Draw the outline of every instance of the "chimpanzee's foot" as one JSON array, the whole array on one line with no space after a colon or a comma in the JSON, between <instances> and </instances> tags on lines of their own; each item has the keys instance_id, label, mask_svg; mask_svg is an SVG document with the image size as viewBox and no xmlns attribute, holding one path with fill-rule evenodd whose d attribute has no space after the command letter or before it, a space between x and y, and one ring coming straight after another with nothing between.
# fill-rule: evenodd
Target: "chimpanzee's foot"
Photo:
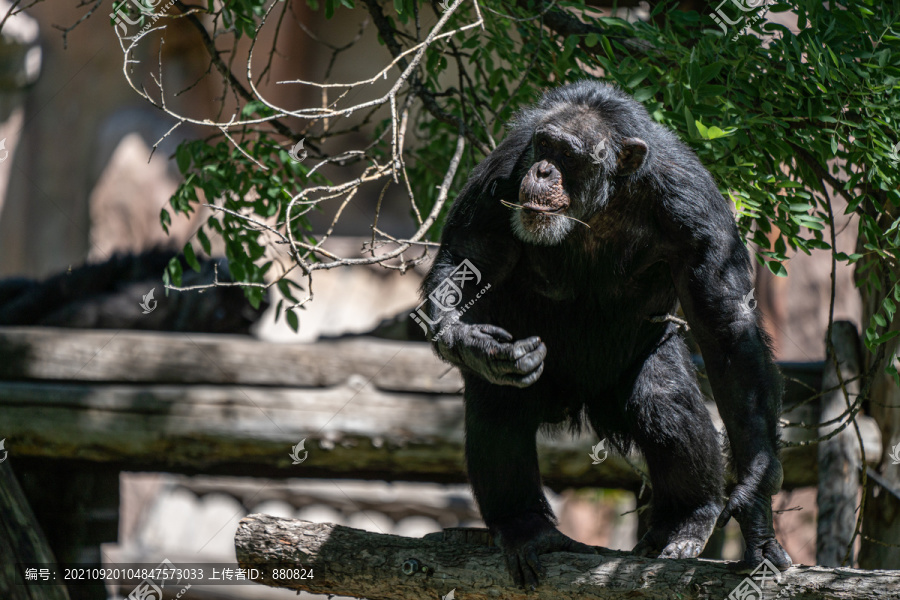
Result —
<instances>
[{"instance_id":1,"label":"chimpanzee's foot","mask_svg":"<svg viewBox=\"0 0 900 600\"><path fill-rule=\"evenodd\" d=\"M792 559L777 541L774 537L752 547L748 545L741 561L732 565L729 565L731 570L740 574L750 573L759 567L763 563L763 559L767 560L781 572L792 566Z\"/></svg>"},{"instance_id":2,"label":"chimpanzee's foot","mask_svg":"<svg viewBox=\"0 0 900 600\"><path fill-rule=\"evenodd\" d=\"M730 516L734 516L740 525L746 546L742 560L730 568L741 573L750 572L760 566L765 558L776 568L781 571L790 567L792 563L791 558L775 538L771 505L770 489L777 489L781 482L781 474L780 465L776 462L778 466L777 481L762 492L755 491L749 486L739 486L735 488L719 519L719 527L723 526Z\"/></svg>"},{"instance_id":3,"label":"chimpanzee's foot","mask_svg":"<svg viewBox=\"0 0 900 600\"><path fill-rule=\"evenodd\" d=\"M571 539L560 532L546 518L536 515L526 515L512 523L499 527L494 539L503 551L508 571L516 585L527 589L527 587L536 588L540 578L546 577L546 572L539 559L539 555L555 552L570 552L590 554L598 554L595 548Z\"/></svg>"},{"instance_id":4,"label":"chimpanzee's foot","mask_svg":"<svg viewBox=\"0 0 900 600\"><path fill-rule=\"evenodd\" d=\"M653 525L634 548L632 552L637 555L642 556L665 558L696 558L702 552L715 525L721 506L717 504L712 504L698 509L683 522L673 525L662 523Z\"/></svg>"}]
</instances>

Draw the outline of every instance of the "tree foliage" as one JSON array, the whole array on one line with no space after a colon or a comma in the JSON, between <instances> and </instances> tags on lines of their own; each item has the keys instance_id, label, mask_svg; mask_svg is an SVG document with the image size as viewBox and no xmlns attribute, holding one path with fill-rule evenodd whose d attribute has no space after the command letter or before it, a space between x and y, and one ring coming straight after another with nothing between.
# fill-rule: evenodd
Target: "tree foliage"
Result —
<instances>
[{"instance_id":1,"label":"tree foliage","mask_svg":"<svg viewBox=\"0 0 900 600\"><path fill-rule=\"evenodd\" d=\"M785 275L790 251L832 250L835 195L843 198L859 226L860 251L850 254L833 252L835 261L857 265L861 285L882 298L881 309L867 326L866 341L872 350L898 333L890 329L900 297L895 264L900 237L898 156L900 96L895 93L900 75L900 2L876 3L872 0L767 2L749 0L718 5L717 24L711 4L708 14L678 11L673 1L654 2L646 19L605 16L583 2L467 2L422 3L415 0L395 0L393 4L350 0L310 0L309 5L329 18L372 18L385 50L385 63L395 58L402 69L414 54L401 54L426 40L423 56L396 96L397 104L412 108L411 134L403 150L403 173L393 183L409 183L412 220L434 208L457 135L469 142L442 216L467 172L489 152L518 108L534 100L544 88L592 76L616 83L644 104L655 120L675 130L695 150L737 208L739 227L756 252L757 260L777 275ZM265 259L261 227L248 226L247 214L316 245L305 213L286 210L298 188L342 184L329 182L286 156L292 139L280 122L288 113L257 97L248 97L243 106L241 127L181 145L176 156L185 179L170 203L175 212L191 212L203 200L220 206L196 241L209 252L209 232L222 234L234 274L241 280L261 285L272 262ZM273 11L288 10L285 3L244 0L222 4L208 1L213 27L253 39L263 27L289 28L287 20L267 18ZM363 159L391 163L396 122L382 109ZM427 43L427 33L446 16L446 31L483 20L479 25ZM793 13L797 27L785 27L770 18L780 13ZM307 266L322 257L308 248L300 252ZM329 135L313 127L306 139L320 141ZM439 234L441 218L427 230L431 240ZM255 286L247 293L258 302L263 288Z\"/></svg>"}]
</instances>

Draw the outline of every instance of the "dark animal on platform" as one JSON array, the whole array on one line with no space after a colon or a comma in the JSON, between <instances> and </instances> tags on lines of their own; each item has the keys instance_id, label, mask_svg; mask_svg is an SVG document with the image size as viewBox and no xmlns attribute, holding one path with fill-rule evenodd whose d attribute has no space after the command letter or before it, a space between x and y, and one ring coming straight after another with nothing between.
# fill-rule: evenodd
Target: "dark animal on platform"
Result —
<instances>
[{"instance_id":1,"label":"dark animal on platform","mask_svg":"<svg viewBox=\"0 0 900 600\"><path fill-rule=\"evenodd\" d=\"M43 281L20 278L0 280L0 325L37 325L62 327L249 334L250 328L262 315L269 303L264 300L256 310L252 307L239 287L219 287L181 292L171 290L167 296L162 277L168 263L177 253L166 250L151 250L138 254L116 255L106 262L84 265L53 276ZM183 286L206 284L214 282L214 265L218 264L219 282L231 281L226 261L200 258L201 272L192 271L182 256Z\"/></svg>"},{"instance_id":2,"label":"dark animal on platform","mask_svg":"<svg viewBox=\"0 0 900 600\"><path fill-rule=\"evenodd\" d=\"M774 536L771 500L783 481L777 453L782 383L757 313L744 301L751 290L751 263L727 202L695 154L670 131L654 122L639 103L614 87L589 80L547 91L538 104L519 113L506 139L474 170L448 216L435 262L423 285L424 306L415 319L429 323L438 355L460 368L465 380L466 455L469 477L484 520L503 551L511 575L518 584L536 585L543 570L538 555L555 551L594 552L559 532L541 487L535 436L541 426L578 428L587 423L623 448L636 445L647 460L652 489L650 528L634 549L637 554L688 559L700 555L714 527L736 517L747 545L740 569L756 567L765 558L781 569L792 562ZM675 321L665 319L680 303L701 350L717 405L727 431L737 482L727 499L723 489L723 447L702 400L688 350Z\"/></svg>"}]
</instances>

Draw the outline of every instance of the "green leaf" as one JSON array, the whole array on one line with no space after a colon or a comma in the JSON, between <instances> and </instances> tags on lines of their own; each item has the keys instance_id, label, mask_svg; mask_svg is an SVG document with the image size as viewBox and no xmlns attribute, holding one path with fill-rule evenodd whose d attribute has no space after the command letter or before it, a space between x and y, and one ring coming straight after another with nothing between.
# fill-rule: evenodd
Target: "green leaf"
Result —
<instances>
[{"instance_id":1,"label":"green leaf","mask_svg":"<svg viewBox=\"0 0 900 600\"><path fill-rule=\"evenodd\" d=\"M164 208L160 212L160 222L163 229L167 234L169 231L169 227L172 221L170 213Z\"/></svg>"},{"instance_id":2,"label":"green leaf","mask_svg":"<svg viewBox=\"0 0 900 600\"><path fill-rule=\"evenodd\" d=\"M893 330L895 331L889 331L882 335L872 338L870 342L872 346L880 345L892 339L898 335L900 331Z\"/></svg>"},{"instance_id":3,"label":"green leaf","mask_svg":"<svg viewBox=\"0 0 900 600\"><path fill-rule=\"evenodd\" d=\"M197 237L200 242L202 248L207 255L212 255L211 247L211 243L207 235L201 226L197 231Z\"/></svg>"},{"instance_id":4,"label":"green leaf","mask_svg":"<svg viewBox=\"0 0 900 600\"><path fill-rule=\"evenodd\" d=\"M635 91L633 95L635 100L642 103L654 96L654 89L647 87Z\"/></svg>"},{"instance_id":5,"label":"green leaf","mask_svg":"<svg viewBox=\"0 0 900 600\"><path fill-rule=\"evenodd\" d=\"M299 318L294 309L286 309L285 314L286 320L290 328L296 333L299 329Z\"/></svg>"},{"instance_id":6,"label":"green leaf","mask_svg":"<svg viewBox=\"0 0 900 600\"><path fill-rule=\"evenodd\" d=\"M187 174L191 163L191 156L189 151L187 142L181 142L176 150L176 162L180 172L183 174Z\"/></svg>"},{"instance_id":7,"label":"green leaf","mask_svg":"<svg viewBox=\"0 0 900 600\"><path fill-rule=\"evenodd\" d=\"M182 267L180 259L176 256L171 259L167 267L166 273L173 286L180 287L182 284Z\"/></svg>"},{"instance_id":8,"label":"green leaf","mask_svg":"<svg viewBox=\"0 0 900 600\"><path fill-rule=\"evenodd\" d=\"M695 124L698 131L701 137L708 138L708 128L699 120L695 120Z\"/></svg>"},{"instance_id":9,"label":"green leaf","mask_svg":"<svg viewBox=\"0 0 900 600\"><path fill-rule=\"evenodd\" d=\"M186 261L191 268L196 272L200 272L201 268L194 251L192 246L190 242L185 244L183 251Z\"/></svg>"},{"instance_id":10,"label":"green leaf","mask_svg":"<svg viewBox=\"0 0 900 600\"><path fill-rule=\"evenodd\" d=\"M689 130L690 136L696 138L701 137L692 114L689 108L685 105L684 110L685 122Z\"/></svg>"},{"instance_id":11,"label":"green leaf","mask_svg":"<svg viewBox=\"0 0 900 600\"><path fill-rule=\"evenodd\" d=\"M643 81L644 81L651 72L651 68L646 67L630 77L625 85L626 88L632 89L634 88Z\"/></svg>"},{"instance_id":12,"label":"green leaf","mask_svg":"<svg viewBox=\"0 0 900 600\"><path fill-rule=\"evenodd\" d=\"M282 308L284 303L284 299L279 299L278 303L277 303L275 311L274 320L277 323L281 315Z\"/></svg>"},{"instance_id":13,"label":"green leaf","mask_svg":"<svg viewBox=\"0 0 900 600\"><path fill-rule=\"evenodd\" d=\"M779 277L786 277L788 273L786 269L782 263L775 261L767 261L766 264L767 268L775 275Z\"/></svg>"},{"instance_id":14,"label":"green leaf","mask_svg":"<svg viewBox=\"0 0 900 600\"><path fill-rule=\"evenodd\" d=\"M606 36L601 36L600 38L601 44L607 57L611 60L615 60L615 56L610 43Z\"/></svg>"}]
</instances>

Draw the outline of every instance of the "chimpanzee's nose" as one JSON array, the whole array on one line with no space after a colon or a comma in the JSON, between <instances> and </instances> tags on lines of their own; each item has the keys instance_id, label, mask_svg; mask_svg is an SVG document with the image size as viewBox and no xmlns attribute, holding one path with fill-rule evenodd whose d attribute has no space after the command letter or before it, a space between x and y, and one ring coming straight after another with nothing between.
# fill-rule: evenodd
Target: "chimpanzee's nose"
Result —
<instances>
[{"instance_id":1,"label":"chimpanzee's nose","mask_svg":"<svg viewBox=\"0 0 900 600\"><path fill-rule=\"evenodd\" d=\"M541 178L545 179L550 177L551 173L553 172L553 168L550 162L546 160L542 160L537 166L537 175Z\"/></svg>"}]
</instances>

